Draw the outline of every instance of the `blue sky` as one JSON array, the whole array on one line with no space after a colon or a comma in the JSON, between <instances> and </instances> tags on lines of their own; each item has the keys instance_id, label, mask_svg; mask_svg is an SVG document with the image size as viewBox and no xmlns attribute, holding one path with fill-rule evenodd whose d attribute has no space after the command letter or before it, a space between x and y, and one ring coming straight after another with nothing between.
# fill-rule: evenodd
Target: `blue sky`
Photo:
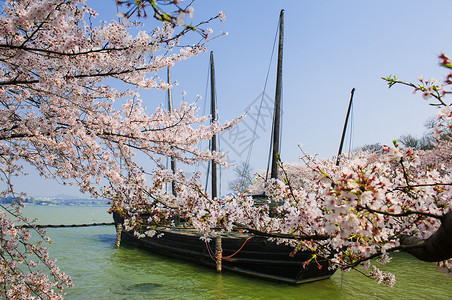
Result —
<instances>
[{"instance_id":1,"label":"blue sky","mask_svg":"<svg viewBox=\"0 0 452 300\"><path fill-rule=\"evenodd\" d=\"M424 122L436 113L435 109L427 105L420 95L413 95L411 90L402 86L389 89L381 77L393 74L406 81L415 81L421 75L443 79L446 71L438 66L437 56L442 52L452 54L452 13L452 0L427 1L413 0L343 1L336 0L302 1L266 1L196 0L195 5L195 20L204 19L223 10L227 17L223 24L216 22L211 25L215 33L228 31L228 35L210 42L208 49L215 52L216 84L220 120L228 120L243 113L252 102L262 93L275 37L280 9L285 9L285 35L283 67L283 138L281 157L285 162L297 162L300 152L296 144L302 143L303 151L323 157L330 157L337 153L341 133L351 89L356 89L354 98L352 148L374 143L389 144L394 138L408 134L420 137L425 132ZM198 95L206 96L209 57L208 53L178 64L172 70L172 78L180 83L174 90L174 102L181 101L182 91L186 91L185 101L191 102ZM36 195L75 194L75 190L61 187L49 182L44 184L33 175L29 179L23 180L15 186ZM269 128L258 131L259 136L254 145L251 163L255 171L265 169L269 142ZM246 152L243 145L224 135L223 150L231 153L230 161L237 162L245 160ZM87 0L107 20L114 17L114 1L107 0L97 1ZM145 101L150 109L166 101L165 92L151 92ZM276 58L274 56L266 92L270 97L274 97ZM246 118L242 126L243 136L251 137L252 118ZM230 170L224 172L222 193L232 176ZM147 21L150 30L155 23Z\"/></svg>"}]
</instances>

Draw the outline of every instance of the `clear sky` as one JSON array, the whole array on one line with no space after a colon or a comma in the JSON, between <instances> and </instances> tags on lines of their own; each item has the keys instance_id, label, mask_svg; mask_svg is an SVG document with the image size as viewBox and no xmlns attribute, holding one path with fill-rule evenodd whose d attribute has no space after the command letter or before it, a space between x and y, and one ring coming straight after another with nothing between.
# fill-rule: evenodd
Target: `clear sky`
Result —
<instances>
[{"instance_id":1,"label":"clear sky","mask_svg":"<svg viewBox=\"0 0 452 300\"><path fill-rule=\"evenodd\" d=\"M390 144L393 139L406 134L421 137L425 131L424 122L435 113L435 109L427 105L420 95L413 95L411 90L402 86L389 89L381 77L393 74L406 81L415 81L421 75L443 79L446 71L439 66L437 57L442 51L452 56L452 0L377 0L371 1L353 0L284 1L280 0L268 1L196 0L195 5L195 20L205 19L216 14L221 10L226 14L226 22L212 24L215 33L228 31L228 35L210 42L208 49L215 52L216 84L220 120L228 120L243 113L263 91L281 8L285 10L285 25L283 71L283 137L281 155L284 162L296 162L300 153L297 144L302 143L303 151L329 158L337 153L351 89L355 88L353 119L352 148L375 143ZM174 101L182 100L182 91L186 91L185 101L192 102L198 93L205 98L208 72L209 57L207 53L176 65L172 70L172 78L180 83L174 90ZM258 108L257 104L239 128L239 135L223 135L222 150L231 153L230 160L234 162L245 161L247 154L246 139L251 137L251 130L254 126L252 115ZM25 190L32 195L76 194L76 190L60 187L50 182L43 183L34 175L16 184L16 188ZM259 137L254 145L251 163L255 172L266 168L270 128L258 128ZM116 11L112 0L87 0L89 4L108 20L113 18ZM152 92L146 99L147 107L152 108L166 101L166 92ZM274 97L276 58L274 56L266 92L270 97ZM227 182L232 179L231 171L224 172L222 192L226 193Z\"/></svg>"}]
</instances>

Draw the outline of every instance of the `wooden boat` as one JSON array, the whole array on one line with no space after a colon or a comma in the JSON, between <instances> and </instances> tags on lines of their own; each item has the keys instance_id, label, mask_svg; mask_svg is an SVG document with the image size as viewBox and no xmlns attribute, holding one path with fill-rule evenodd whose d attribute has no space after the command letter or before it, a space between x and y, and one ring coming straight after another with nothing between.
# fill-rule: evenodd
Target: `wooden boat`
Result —
<instances>
[{"instance_id":1,"label":"wooden boat","mask_svg":"<svg viewBox=\"0 0 452 300\"><path fill-rule=\"evenodd\" d=\"M300 251L293 254L293 247L271 241L268 237L254 235L250 233L244 233L237 230L231 233L214 236L208 241L202 240L200 234L193 229L181 227L167 228L156 228L157 234L153 237L137 238L132 231L122 231L121 240L144 248L157 253L209 266L216 266L218 270L224 269L255 277L293 284L297 284L329 278L335 271L329 269L329 263L325 259L317 258L316 262L307 263L312 259L312 253ZM283 11L281 11L280 20L280 39L278 55L278 75L275 102L275 114L273 138L272 178L277 176L277 153L279 149L279 106L281 94L281 79L282 61ZM211 52L211 73L212 119L215 120L215 106L214 75L213 55ZM212 162L212 197L216 197L216 166ZM116 225L123 224L124 218L115 212L113 216ZM216 139L214 137L211 143L211 149L215 150Z\"/></svg>"},{"instance_id":2,"label":"wooden boat","mask_svg":"<svg viewBox=\"0 0 452 300\"><path fill-rule=\"evenodd\" d=\"M222 269L231 271L254 277L293 284L297 284L329 278L335 271L328 270L328 262L321 259L317 261L321 268L315 263L304 264L311 258L312 254L308 252L299 252L290 257L292 247L269 241L267 237L257 236L247 233L235 232L221 235L222 257ZM159 254L189 261L214 268L217 262L216 255L216 238L208 242L201 240L198 232L192 229L177 228L165 228L157 229L157 235L151 238L145 237L140 239L133 235L133 232L123 231L120 239L125 242L130 243ZM117 224L122 223L123 219L119 214L114 213L114 220ZM162 233L162 237L155 237Z\"/></svg>"}]
</instances>

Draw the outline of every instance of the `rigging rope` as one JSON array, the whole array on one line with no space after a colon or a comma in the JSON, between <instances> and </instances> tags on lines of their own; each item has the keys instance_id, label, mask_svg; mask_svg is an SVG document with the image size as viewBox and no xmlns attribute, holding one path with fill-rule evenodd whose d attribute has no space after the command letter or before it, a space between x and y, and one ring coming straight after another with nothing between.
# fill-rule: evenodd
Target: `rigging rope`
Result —
<instances>
[{"instance_id":1,"label":"rigging rope","mask_svg":"<svg viewBox=\"0 0 452 300\"><path fill-rule=\"evenodd\" d=\"M216 196L220 196L221 194L221 165L217 164L218 172L219 176L219 180L217 180L218 184L218 195ZM216 109L215 114L215 119L218 123L219 121L219 116L217 112L218 110L218 99L216 89L215 91L215 105ZM221 152L221 147L220 142L221 140L219 135L217 135L217 149L214 151L219 152ZM208 163L210 167L211 165L212 161L209 161ZM209 144L209 150L211 147L211 141ZM209 179L208 173L206 176L208 182L208 177ZM206 189L208 183L207 181L206 183Z\"/></svg>"},{"instance_id":2,"label":"rigging rope","mask_svg":"<svg viewBox=\"0 0 452 300\"><path fill-rule=\"evenodd\" d=\"M273 142L274 122L272 121L271 137L270 142L268 158L267 163L266 175L265 179L267 182L268 178L270 167L271 162L272 158L273 146ZM274 118L276 111L274 111L273 118L274 121Z\"/></svg>"},{"instance_id":3,"label":"rigging rope","mask_svg":"<svg viewBox=\"0 0 452 300\"><path fill-rule=\"evenodd\" d=\"M205 99L207 99L208 87L209 87L210 71L210 67L208 67L205 90L204 96L203 107L202 115L204 115L206 114L206 110L207 102ZM206 182L204 192L207 192L208 182L208 180L210 172L210 165L209 163L207 167L206 178ZM201 151L202 145L202 140L199 144L198 149L199 150ZM199 171L199 162L197 163L195 171ZM209 149L210 147L210 140L209 142ZM209 64L208 66L210 66L210 61Z\"/></svg>"},{"instance_id":4,"label":"rigging rope","mask_svg":"<svg viewBox=\"0 0 452 300\"><path fill-rule=\"evenodd\" d=\"M352 102L350 117L350 121L349 119L350 125L349 123L350 128L349 141L348 155L349 159L351 158L352 146L354 131L354 126L353 128L354 120L354 103Z\"/></svg>"},{"instance_id":5,"label":"rigging rope","mask_svg":"<svg viewBox=\"0 0 452 300\"><path fill-rule=\"evenodd\" d=\"M207 99L207 95L209 83L210 73L210 68L208 68L208 71L206 80L206 84L204 96L204 99ZM206 113L206 101L204 101L203 106L202 115L204 116ZM199 171L199 162L198 162L195 167L195 172ZM198 150L201 150L202 146L202 142L201 140L199 144L198 142Z\"/></svg>"},{"instance_id":6,"label":"rigging rope","mask_svg":"<svg viewBox=\"0 0 452 300\"><path fill-rule=\"evenodd\" d=\"M207 192L210 172L210 167L211 165L209 161L207 164L206 180L204 193L205 192ZM209 141L209 150L211 146L211 141Z\"/></svg>"},{"instance_id":7,"label":"rigging rope","mask_svg":"<svg viewBox=\"0 0 452 300\"><path fill-rule=\"evenodd\" d=\"M217 197L220 197L221 193L221 169L222 169L220 164L217 164L218 174L218 178L217 182L218 186L218 193ZM218 102L218 98L216 88L215 90L215 109L216 107L215 115L215 119L218 123L219 121L219 117L218 113L217 113L219 109ZM219 133L217 136L216 134L217 140L217 149L214 151L218 152L221 152L221 145L220 141L221 139ZM211 161L208 162L211 163Z\"/></svg>"},{"instance_id":8,"label":"rigging rope","mask_svg":"<svg viewBox=\"0 0 452 300\"><path fill-rule=\"evenodd\" d=\"M213 256L211 252L212 250L211 251L210 246L206 240L205 242L208 253L212 260L216 261L215 257Z\"/></svg>"},{"instance_id":9,"label":"rigging rope","mask_svg":"<svg viewBox=\"0 0 452 300\"><path fill-rule=\"evenodd\" d=\"M218 195L219 197L222 193L221 194L222 184L222 169L221 165L218 165L219 180L218 181ZM217 137L219 138L217 140L218 148L219 153L221 150L221 139L218 135ZM217 100L217 97L216 98Z\"/></svg>"},{"instance_id":10,"label":"rigging rope","mask_svg":"<svg viewBox=\"0 0 452 300\"><path fill-rule=\"evenodd\" d=\"M274 122L276 114L276 106L275 108L276 102L274 106L274 107L272 123L271 135L270 139L269 152L267 163L266 176L266 181L268 180L269 174L270 166L272 159L273 147L274 135L273 137L274 130L274 126L275 126ZM280 21L279 19L275 37L275 38L273 46L272 55L273 55L275 47L276 47L276 41L278 36L280 25L279 27L281 19ZM281 131L282 127L281 125L279 129L280 136L281 138ZM281 92L282 90L282 79L281 81ZM281 149L277 149L278 154L280 152L279 150ZM282 101L281 103L280 101L280 107L281 105ZM280 144L279 142L279 146L280 148Z\"/></svg>"},{"instance_id":11,"label":"rigging rope","mask_svg":"<svg viewBox=\"0 0 452 300\"><path fill-rule=\"evenodd\" d=\"M279 26L279 22L278 20L277 29L275 35L274 41L271 54L269 63L265 80L263 91L261 95L261 100L259 108L258 113L253 131L252 137L246 160L246 165L249 165L249 163L254 143L256 135L257 128L259 120L260 117L266 89L268 82L269 75L276 46L277 36L278 38Z\"/></svg>"}]
</instances>

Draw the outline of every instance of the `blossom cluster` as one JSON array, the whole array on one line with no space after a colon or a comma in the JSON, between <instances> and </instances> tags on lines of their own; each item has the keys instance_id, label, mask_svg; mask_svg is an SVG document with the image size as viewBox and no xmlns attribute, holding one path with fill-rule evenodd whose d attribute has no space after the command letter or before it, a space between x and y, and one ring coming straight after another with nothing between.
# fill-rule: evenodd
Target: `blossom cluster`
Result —
<instances>
[{"instance_id":1,"label":"blossom cluster","mask_svg":"<svg viewBox=\"0 0 452 300\"><path fill-rule=\"evenodd\" d=\"M0 265L0 295L8 299L31 299L37 296L48 299L62 299L65 286L72 286L72 282L69 276L62 272L55 263L57 261L50 258L46 247L43 246L43 241L49 241L44 232L36 228L33 229L41 239L37 242L32 242L30 229L22 227L18 227L16 223L27 224L33 223L26 219L2 206L3 212L0 213L0 252L1 256ZM16 220L11 219L7 214L7 211L16 216ZM43 265L49 272L43 271Z\"/></svg>"}]
</instances>

